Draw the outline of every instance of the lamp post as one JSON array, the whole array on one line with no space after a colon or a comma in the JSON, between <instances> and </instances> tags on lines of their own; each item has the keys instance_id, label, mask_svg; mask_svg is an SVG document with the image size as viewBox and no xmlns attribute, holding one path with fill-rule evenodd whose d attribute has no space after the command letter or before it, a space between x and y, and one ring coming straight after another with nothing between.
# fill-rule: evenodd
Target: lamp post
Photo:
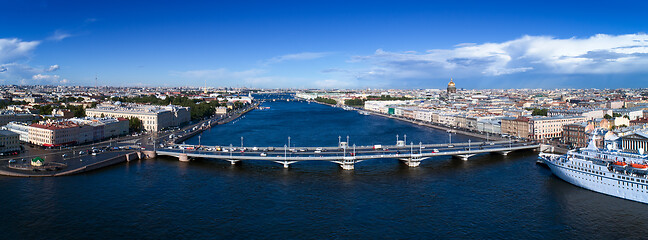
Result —
<instances>
[{"instance_id":1,"label":"lamp post","mask_svg":"<svg viewBox=\"0 0 648 240\"><path fill-rule=\"evenodd\" d=\"M288 136L288 147L292 146L290 145L291 143L290 142L291 138L292 137Z\"/></svg>"},{"instance_id":2,"label":"lamp post","mask_svg":"<svg viewBox=\"0 0 648 240\"><path fill-rule=\"evenodd\" d=\"M413 142L411 142L410 145L411 149L410 150L410 157L413 153Z\"/></svg>"},{"instance_id":3,"label":"lamp post","mask_svg":"<svg viewBox=\"0 0 648 240\"><path fill-rule=\"evenodd\" d=\"M198 136L199 144L198 143L199 147L201 144L201 135Z\"/></svg>"},{"instance_id":4,"label":"lamp post","mask_svg":"<svg viewBox=\"0 0 648 240\"><path fill-rule=\"evenodd\" d=\"M404 135L404 142L406 145L406 139L407 135L405 133Z\"/></svg>"},{"instance_id":5,"label":"lamp post","mask_svg":"<svg viewBox=\"0 0 648 240\"><path fill-rule=\"evenodd\" d=\"M451 145L452 144L451 139L451 133L449 133L449 144Z\"/></svg>"},{"instance_id":6,"label":"lamp post","mask_svg":"<svg viewBox=\"0 0 648 240\"><path fill-rule=\"evenodd\" d=\"M242 136L241 136L241 148L243 148L244 144L243 145L244 141L244 137Z\"/></svg>"},{"instance_id":7,"label":"lamp post","mask_svg":"<svg viewBox=\"0 0 648 240\"><path fill-rule=\"evenodd\" d=\"M341 144L341 136L338 136L338 146L342 145Z\"/></svg>"},{"instance_id":8,"label":"lamp post","mask_svg":"<svg viewBox=\"0 0 648 240\"><path fill-rule=\"evenodd\" d=\"M422 154L422 142L419 142L419 154Z\"/></svg>"},{"instance_id":9,"label":"lamp post","mask_svg":"<svg viewBox=\"0 0 648 240\"><path fill-rule=\"evenodd\" d=\"M288 146L284 145L284 159L286 162L287 158L287 147Z\"/></svg>"},{"instance_id":10,"label":"lamp post","mask_svg":"<svg viewBox=\"0 0 648 240\"><path fill-rule=\"evenodd\" d=\"M354 142L353 149L353 156L356 156L356 146Z\"/></svg>"},{"instance_id":11,"label":"lamp post","mask_svg":"<svg viewBox=\"0 0 648 240\"><path fill-rule=\"evenodd\" d=\"M399 136L397 133L396 138L396 145L398 145Z\"/></svg>"},{"instance_id":12,"label":"lamp post","mask_svg":"<svg viewBox=\"0 0 648 240\"><path fill-rule=\"evenodd\" d=\"M471 147L471 141L469 138L468 143L469 143L468 146L468 151L470 151Z\"/></svg>"}]
</instances>

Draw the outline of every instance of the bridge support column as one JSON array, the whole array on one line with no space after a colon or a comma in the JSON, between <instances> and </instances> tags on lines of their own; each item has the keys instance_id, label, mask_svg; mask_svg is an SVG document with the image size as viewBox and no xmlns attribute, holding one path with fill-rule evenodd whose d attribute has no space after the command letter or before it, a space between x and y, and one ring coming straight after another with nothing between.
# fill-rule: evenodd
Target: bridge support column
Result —
<instances>
[{"instance_id":1,"label":"bridge support column","mask_svg":"<svg viewBox=\"0 0 648 240\"><path fill-rule=\"evenodd\" d=\"M338 163L342 169L347 170L354 170L354 165L356 161L355 162L355 157L345 157L340 161L333 161L334 163Z\"/></svg>"},{"instance_id":2,"label":"bridge support column","mask_svg":"<svg viewBox=\"0 0 648 240\"><path fill-rule=\"evenodd\" d=\"M454 155L454 156L463 160L466 161L470 158L468 157L471 157L477 154L464 154L462 155Z\"/></svg>"},{"instance_id":3,"label":"bridge support column","mask_svg":"<svg viewBox=\"0 0 648 240\"><path fill-rule=\"evenodd\" d=\"M287 169L288 167L289 169L289 165L296 162L297 161L274 161L277 163L283 164L283 167Z\"/></svg>"},{"instance_id":4,"label":"bridge support column","mask_svg":"<svg viewBox=\"0 0 648 240\"><path fill-rule=\"evenodd\" d=\"M411 167L418 167L420 164L422 159L419 157L411 157L409 158L401 158L400 160L408 166Z\"/></svg>"},{"instance_id":5,"label":"bridge support column","mask_svg":"<svg viewBox=\"0 0 648 240\"><path fill-rule=\"evenodd\" d=\"M504 156L506 156L512 151L499 151L501 152L497 152Z\"/></svg>"},{"instance_id":6,"label":"bridge support column","mask_svg":"<svg viewBox=\"0 0 648 240\"><path fill-rule=\"evenodd\" d=\"M240 161L241 160L226 160L228 161L232 164L230 165L235 165L236 163Z\"/></svg>"},{"instance_id":7,"label":"bridge support column","mask_svg":"<svg viewBox=\"0 0 648 240\"><path fill-rule=\"evenodd\" d=\"M354 164L352 163L342 163L341 165L340 163L340 167L345 170L354 170Z\"/></svg>"},{"instance_id":8,"label":"bridge support column","mask_svg":"<svg viewBox=\"0 0 648 240\"><path fill-rule=\"evenodd\" d=\"M154 151L144 151L145 158L150 159L155 158L156 156L156 152Z\"/></svg>"},{"instance_id":9,"label":"bridge support column","mask_svg":"<svg viewBox=\"0 0 648 240\"><path fill-rule=\"evenodd\" d=\"M189 160L188 156L186 155L188 154L183 153L181 154L180 154L178 158L179 158L179 161L184 162L188 162Z\"/></svg>"}]
</instances>

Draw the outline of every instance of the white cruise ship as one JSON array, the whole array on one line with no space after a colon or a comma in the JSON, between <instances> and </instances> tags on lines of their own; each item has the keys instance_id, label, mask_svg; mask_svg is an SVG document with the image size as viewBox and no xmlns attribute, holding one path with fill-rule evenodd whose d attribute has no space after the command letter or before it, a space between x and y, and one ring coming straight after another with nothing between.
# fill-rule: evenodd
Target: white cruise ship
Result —
<instances>
[{"instance_id":1,"label":"white cruise ship","mask_svg":"<svg viewBox=\"0 0 648 240\"><path fill-rule=\"evenodd\" d=\"M648 203L648 167L647 156L643 154L643 150L640 150L640 154L622 152L617 149L598 149L593 138L588 147L570 151L564 155L540 153L540 157L556 176L574 185L597 192L626 199L644 203Z\"/></svg>"}]
</instances>

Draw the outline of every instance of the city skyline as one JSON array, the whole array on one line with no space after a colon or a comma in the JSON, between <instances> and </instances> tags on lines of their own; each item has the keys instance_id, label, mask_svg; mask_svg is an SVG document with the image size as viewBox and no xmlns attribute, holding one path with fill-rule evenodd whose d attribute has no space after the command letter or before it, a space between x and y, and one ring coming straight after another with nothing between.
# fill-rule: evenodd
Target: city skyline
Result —
<instances>
[{"instance_id":1,"label":"city skyline","mask_svg":"<svg viewBox=\"0 0 648 240\"><path fill-rule=\"evenodd\" d=\"M119 86L203 86L206 80L208 87L299 88L432 88L443 89L452 76L459 88L473 89L494 88L642 88L648 73L648 35L642 32L647 28L640 11L646 3L619 2L614 6L600 6L569 3L552 4L548 2L498 5L468 1L452 3L382 2L362 3L354 2L264 3L260 2L232 3L171 4L155 5L144 3L113 2L99 3L43 1L12 1L7 3L0 19L6 23L0 37L0 84L102 85Z\"/></svg>"}]
</instances>

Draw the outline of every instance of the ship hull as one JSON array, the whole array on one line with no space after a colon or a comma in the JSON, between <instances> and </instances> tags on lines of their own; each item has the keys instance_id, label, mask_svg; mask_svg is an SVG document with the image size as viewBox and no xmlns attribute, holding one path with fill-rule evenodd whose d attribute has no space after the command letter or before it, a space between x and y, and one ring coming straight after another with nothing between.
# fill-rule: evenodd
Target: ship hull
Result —
<instances>
[{"instance_id":1,"label":"ship hull","mask_svg":"<svg viewBox=\"0 0 648 240\"><path fill-rule=\"evenodd\" d=\"M551 170L554 175L563 180L576 186L600 193L616 197L648 204L648 184L644 178L638 178L625 176L613 173L604 168L598 169L594 169L598 174L583 169L575 168L570 168L568 162L560 164L558 160L550 160L543 158L545 163Z\"/></svg>"}]
</instances>

